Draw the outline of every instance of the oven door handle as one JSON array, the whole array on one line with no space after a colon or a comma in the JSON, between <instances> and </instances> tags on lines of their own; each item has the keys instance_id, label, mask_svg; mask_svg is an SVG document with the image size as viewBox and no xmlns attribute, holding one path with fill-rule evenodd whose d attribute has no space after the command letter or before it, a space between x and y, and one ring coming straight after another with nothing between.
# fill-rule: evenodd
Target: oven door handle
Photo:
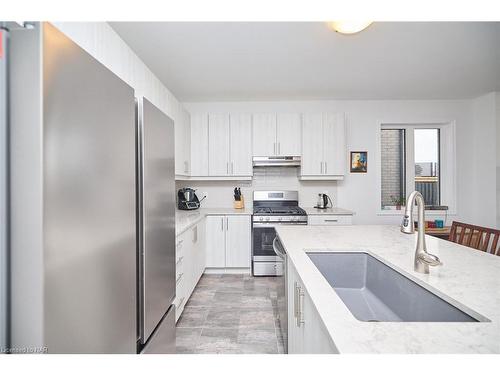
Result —
<instances>
[{"instance_id":1,"label":"oven door handle","mask_svg":"<svg viewBox=\"0 0 500 375\"><path fill-rule=\"evenodd\" d=\"M276 254L282 259L285 260L286 256L286 254L281 248L282 245L279 242L278 237L275 237L273 241L273 249Z\"/></svg>"},{"instance_id":2,"label":"oven door handle","mask_svg":"<svg viewBox=\"0 0 500 375\"><path fill-rule=\"evenodd\" d=\"M307 222L264 222L266 223L260 222L254 222L252 223L253 227L264 228L271 228L276 226L285 225L307 225Z\"/></svg>"}]
</instances>

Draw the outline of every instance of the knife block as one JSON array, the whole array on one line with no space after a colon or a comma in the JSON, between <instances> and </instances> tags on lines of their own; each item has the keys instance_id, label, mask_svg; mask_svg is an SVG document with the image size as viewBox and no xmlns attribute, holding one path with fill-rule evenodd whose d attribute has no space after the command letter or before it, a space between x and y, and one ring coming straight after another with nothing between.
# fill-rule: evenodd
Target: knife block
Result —
<instances>
[{"instance_id":1,"label":"knife block","mask_svg":"<svg viewBox=\"0 0 500 375\"><path fill-rule=\"evenodd\" d=\"M244 209L244 198L242 194L241 196L241 200L239 201L234 200L233 205L234 208L237 209Z\"/></svg>"}]
</instances>

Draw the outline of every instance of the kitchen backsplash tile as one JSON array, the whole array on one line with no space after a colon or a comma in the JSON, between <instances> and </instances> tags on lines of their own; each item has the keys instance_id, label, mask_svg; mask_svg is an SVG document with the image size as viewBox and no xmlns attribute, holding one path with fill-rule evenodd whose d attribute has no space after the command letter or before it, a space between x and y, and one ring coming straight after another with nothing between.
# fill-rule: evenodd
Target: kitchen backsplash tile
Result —
<instances>
[{"instance_id":1,"label":"kitchen backsplash tile","mask_svg":"<svg viewBox=\"0 0 500 375\"><path fill-rule=\"evenodd\" d=\"M253 181L176 181L176 189L188 186L197 189L197 195L201 199L205 193L208 197L202 202L202 206L207 208L214 207L232 207L233 203L233 191L236 186L240 187L245 200L245 207L252 207L252 194L254 190L295 190L299 191L299 204L304 207L311 207L317 204L317 193L326 193L331 197L335 206L338 206L336 197L337 193L337 181L302 181L298 179L298 175L299 169L290 167L260 167L254 169Z\"/></svg>"}]
</instances>

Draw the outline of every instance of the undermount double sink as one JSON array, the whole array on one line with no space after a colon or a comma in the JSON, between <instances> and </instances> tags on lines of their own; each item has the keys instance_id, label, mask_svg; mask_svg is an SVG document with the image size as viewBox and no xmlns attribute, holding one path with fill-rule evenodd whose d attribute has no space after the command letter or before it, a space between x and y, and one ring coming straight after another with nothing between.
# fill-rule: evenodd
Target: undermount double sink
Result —
<instances>
[{"instance_id":1,"label":"undermount double sink","mask_svg":"<svg viewBox=\"0 0 500 375\"><path fill-rule=\"evenodd\" d=\"M480 322L478 320L408 278L367 253L363 252L318 252L310 251L307 255L332 287L353 315L360 321L377 322Z\"/></svg>"}]
</instances>

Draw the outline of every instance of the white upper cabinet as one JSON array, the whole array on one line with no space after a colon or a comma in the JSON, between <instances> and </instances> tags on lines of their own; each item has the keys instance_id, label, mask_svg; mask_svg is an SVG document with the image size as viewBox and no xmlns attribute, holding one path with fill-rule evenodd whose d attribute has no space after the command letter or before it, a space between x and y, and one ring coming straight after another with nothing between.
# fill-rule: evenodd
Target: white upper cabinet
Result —
<instances>
[{"instance_id":1,"label":"white upper cabinet","mask_svg":"<svg viewBox=\"0 0 500 375\"><path fill-rule=\"evenodd\" d=\"M324 135L323 140L324 174L330 176L342 176L345 174L346 164L346 139L345 135L346 131L345 127L344 114L324 114L323 127L323 133Z\"/></svg>"},{"instance_id":2,"label":"white upper cabinet","mask_svg":"<svg viewBox=\"0 0 500 375\"><path fill-rule=\"evenodd\" d=\"M276 139L276 114L253 114L253 156L271 156L276 155L277 148Z\"/></svg>"},{"instance_id":3,"label":"white upper cabinet","mask_svg":"<svg viewBox=\"0 0 500 375\"><path fill-rule=\"evenodd\" d=\"M208 118L208 114L191 114L191 165L190 176L208 176L209 168L209 149Z\"/></svg>"},{"instance_id":4,"label":"white upper cabinet","mask_svg":"<svg viewBox=\"0 0 500 375\"><path fill-rule=\"evenodd\" d=\"M302 175L318 175L322 174L323 164L323 118L322 114L305 114L303 116L302 147L301 170Z\"/></svg>"},{"instance_id":5,"label":"white upper cabinet","mask_svg":"<svg viewBox=\"0 0 500 375\"><path fill-rule=\"evenodd\" d=\"M301 115L296 114L253 114L253 156L301 156Z\"/></svg>"},{"instance_id":6,"label":"white upper cabinet","mask_svg":"<svg viewBox=\"0 0 500 375\"><path fill-rule=\"evenodd\" d=\"M190 172L190 154L191 134L190 130L191 124L190 114L179 104L179 110L177 111L175 125L175 167L176 175L183 176L189 176Z\"/></svg>"},{"instance_id":7,"label":"white upper cabinet","mask_svg":"<svg viewBox=\"0 0 500 375\"><path fill-rule=\"evenodd\" d=\"M253 176L252 159L252 116L249 114L230 114L230 172L232 176Z\"/></svg>"},{"instance_id":8,"label":"white upper cabinet","mask_svg":"<svg viewBox=\"0 0 500 375\"><path fill-rule=\"evenodd\" d=\"M302 142L301 179L333 180L338 179L343 179L345 174L346 162L346 139L345 118L343 114L326 113L322 114L303 114Z\"/></svg>"},{"instance_id":9,"label":"white upper cabinet","mask_svg":"<svg viewBox=\"0 0 500 375\"><path fill-rule=\"evenodd\" d=\"M296 113L291 114L277 114L277 122L276 155L283 156L301 156L301 115Z\"/></svg>"},{"instance_id":10,"label":"white upper cabinet","mask_svg":"<svg viewBox=\"0 0 500 375\"><path fill-rule=\"evenodd\" d=\"M229 114L209 114L209 156L209 176L227 176L231 174L231 164L229 159L230 149L230 135Z\"/></svg>"}]
</instances>

